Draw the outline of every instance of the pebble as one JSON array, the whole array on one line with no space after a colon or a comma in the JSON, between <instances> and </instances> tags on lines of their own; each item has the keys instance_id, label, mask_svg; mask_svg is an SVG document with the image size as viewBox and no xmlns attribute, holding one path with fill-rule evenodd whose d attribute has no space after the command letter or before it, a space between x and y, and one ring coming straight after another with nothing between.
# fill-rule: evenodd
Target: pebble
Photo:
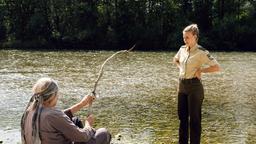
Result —
<instances>
[{"instance_id":1,"label":"pebble","mask_svg":"<svg viewBox=\"0 0 256 144\"><path fill-rule=\"evenodd\" d=\"M115 138L119 141L121 140L122 136L121 134L117 134L116 136L115 134Z\"/></svg>"}]
</instances>

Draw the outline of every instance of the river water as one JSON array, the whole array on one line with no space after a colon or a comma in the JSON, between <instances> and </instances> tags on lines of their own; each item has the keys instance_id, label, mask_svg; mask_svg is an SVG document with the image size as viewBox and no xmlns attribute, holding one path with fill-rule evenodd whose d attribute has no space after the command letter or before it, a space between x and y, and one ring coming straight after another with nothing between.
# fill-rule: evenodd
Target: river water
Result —
<instances>
[{"instance_id":1,"label":"river water","mask_svg":"<svg viewBox=\"0 0 256 144\"><path fill-rule=\"evenodd\" d=\"M98 97L92 107L92 111L96 118L95 128L106 127L113 135L113 143L118 144L168 144L177 143L178 139L177 96L177 84L178 70L171 62L175 53L171 52L134 52L117 55L105 65L103 77L100 81L97 89ZM0 95L1 99L0 104L0 140L7 144L12 144L20 143L20 129L19 125L21 116L31 94L31 89L36 80L42 77L51 77L58 81L60 88L61 96L58 106L61 109L66 108L77 102L85 95L91 92L98 74L100 67L104 60L114 53L113 51L92 51L88 52L82 51L73 52L63 51L56 51L52 52L38 51L0 50ZM204 74L202 78L205 90L205 96L202 113L202 143L205 144L231 144L256 144L256 53L228 52L216 52L212 54L218 59L223 71L212 74ZM81 118L89 112L85 109L78 113Z\"/></svg>"}]
</instances>

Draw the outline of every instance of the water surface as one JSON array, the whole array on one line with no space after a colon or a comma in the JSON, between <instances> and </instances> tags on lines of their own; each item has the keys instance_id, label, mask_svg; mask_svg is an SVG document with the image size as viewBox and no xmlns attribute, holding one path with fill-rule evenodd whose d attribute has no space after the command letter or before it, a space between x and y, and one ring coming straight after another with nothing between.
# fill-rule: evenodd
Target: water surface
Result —
<instances>
[{"instance_id":1,"label":"water surface","mask_svg":"<svg viewBox=\"0 0 256 144\"><path fill-rule=\"evenodd\" d=\"M177 83L178 69L171 63L174 52L132 52L128 54L121 54L117 55L106 64L103 76L99 83L98 90L99 97L92 106L93 113L96 118L96 122L95 127L105 127L109 129L113 136L118 135L122 136L120 141L114 138L112 143L123 144L165 144L178 143L177 94ZM60 86L61 98L58 107L62 109L66 108L79 101L83 95L90 93L94 85L100 67L104 60L115 52L110 51L74 52L51 52L4 50L0 50L0 95L2 99L0 102L0 139L7 143L17 143L19 140L19 124L22 113L31 95L31 88L37 79L44 77L51 77L57 80ZM219 52L213 54L218 60L222 67L222 71L218 73L203 75L203 82L205 90L205 97L203 105L203 118L202 123L203 127L202 138L202 143L223 143L252 144L256 143L256 90L255 86L256 76L256 53L243 53L233 52L231 53ZM88 113L86 108L77 114L81 117Z\"/></svg>"}]
</instances>

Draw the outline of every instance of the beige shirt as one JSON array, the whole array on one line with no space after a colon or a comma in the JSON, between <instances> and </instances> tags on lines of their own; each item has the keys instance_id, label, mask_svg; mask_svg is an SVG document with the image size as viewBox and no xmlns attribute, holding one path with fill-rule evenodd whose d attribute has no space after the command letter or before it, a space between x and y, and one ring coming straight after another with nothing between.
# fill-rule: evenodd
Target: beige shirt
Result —
<instances>
[{"instance_id":1,"label":"beige shirt","mask_svg":"<svg viewBox=\"0 0 256 144\"><path fill-rule=\"evenodd\" d=\"M181 47L175 56L175 59L179 61L180 66L179 69L180 71L179 76L180 78L189 79L196 77L195 75L196 71L204 65L214 66L214 65L218 64L218 63L215 58L210 55L208 51L203 48L199 45L197 44L189 50L188 51L188 47L184 45L184 46Z\"/></svg>"}]
</instances>

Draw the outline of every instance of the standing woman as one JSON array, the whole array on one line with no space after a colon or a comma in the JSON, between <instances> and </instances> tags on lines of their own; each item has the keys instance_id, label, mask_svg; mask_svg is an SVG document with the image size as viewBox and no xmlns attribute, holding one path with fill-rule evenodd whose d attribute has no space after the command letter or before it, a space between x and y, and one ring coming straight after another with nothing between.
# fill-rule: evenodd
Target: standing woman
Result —
<instances>
[{"instance_id":1,"label":"standing woman","mask_svg":"<svg viewBox=\"0 0 256 144\"><path fill-rule=\"evenodd\" d=\"M203 86L201 82L201 73L208 73L220 71L220 67L216 59L211 56L208 51L201 47L198 43L199 34L199 30L196 24L192 24L188 26L183 30L183 38L185 45L181 46L181 47L175 56L173 60L179 69L179 78L178 101L178 116L180 121L179 132L179 144L188 144L188 138L190 135L190 144L200 144L201 130L201 109L204 97L204 93ZM204 65L208 65L208 67L203 67Z\"/></svg>"},{"instance_id":2,"label":"standing woman","mask_svg":"<svg viewBox=\"0 0 256 144\"><path fill-rule=\"evenodd\" d=\"M85 121L85 125L84 128L82 122L78 118L73 116L74 113L78 111L82 108L91 104L95 97L90 96L86 96L78 103L74 105L67 110L61 111L55 108L58 100L58 85L53 79L49 78L40 78L36 83L33 88L33 95L30 100L26 108L21 120L21 135L23 144L71 144L74 142L79 142L79 144L110 144L111 136L105 128L101 128L95 131L92 126L94 121L93 116L89 116Z\"/></svg>"}]
</instances>

